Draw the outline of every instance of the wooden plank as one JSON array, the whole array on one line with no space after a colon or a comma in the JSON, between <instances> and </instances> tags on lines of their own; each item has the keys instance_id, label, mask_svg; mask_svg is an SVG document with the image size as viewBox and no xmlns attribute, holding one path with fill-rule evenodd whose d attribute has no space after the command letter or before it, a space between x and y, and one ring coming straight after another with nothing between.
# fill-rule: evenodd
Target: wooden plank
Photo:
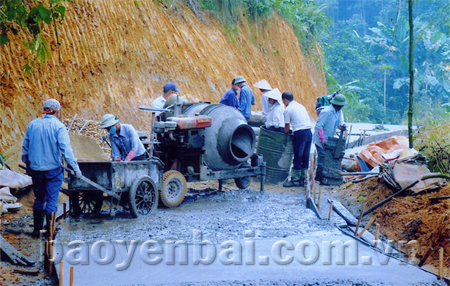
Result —
<instances>
[{"instance_id":1,"label":"wooden plank","mask_svg":"<svg viewBox=\"0 0 450 286\"><path fill-rule=\"evenodd\" d=\"M357 224L357 220L339 201L333 201L333 209L350 225L354 226ZM331 202L330 199L329 202Z\"/></svg>"},{"instance_id":2,"label":"wooden plank","mask_svg":"<svg viewBox=\"0 0 450 286\"><path fill-rule=\"evenodd\" d=\"M18 251L12 246L0 235L0 250L2 254L7 256L8 258L13 264L18 265L27 266L34 265L35 262L29 259L29 258ZM3 256L0 256L0 257L3 261Z\"/></svg>"}]
</instances>

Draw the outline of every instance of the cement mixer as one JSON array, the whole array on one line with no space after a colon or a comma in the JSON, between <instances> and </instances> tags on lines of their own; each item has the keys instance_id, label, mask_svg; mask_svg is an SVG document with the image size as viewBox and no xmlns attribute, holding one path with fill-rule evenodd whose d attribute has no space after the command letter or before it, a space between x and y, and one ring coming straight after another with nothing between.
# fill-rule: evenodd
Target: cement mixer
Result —
<instances>
[{"instance_id":1,"label":"cement mixer","mask_svg":"<svg viewBox=\"0 0 450 286\"><path fill-rule=\"evenodd\" d=\"M178 206L183 200L187 191L187 182L214 180L219 180L219 191L222 187L222 181L226 179L234 179L236 186L241 189L247 188L251 182L251 177L261 176L261 192L264 188L265 164L261 155L255 154L256 138L254 131L248 124L241 112L234 108L220 104L212 104L208 102L192 103L184 100L173 94L167 101L164 109L157 109L146 107L139 107L143 110L150 110L157 114L153 119L153 124L150 151L151 155L159 158L164 164L164 185L160 195L161 202L168 207Z\"/></svg>"}]
</instances>

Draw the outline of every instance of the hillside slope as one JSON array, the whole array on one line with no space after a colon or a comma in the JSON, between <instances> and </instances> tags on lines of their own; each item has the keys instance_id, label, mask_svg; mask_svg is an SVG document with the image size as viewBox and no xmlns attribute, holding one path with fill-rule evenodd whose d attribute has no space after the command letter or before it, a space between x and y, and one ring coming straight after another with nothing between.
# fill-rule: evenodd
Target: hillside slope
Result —
<instances>
[{"instance_id":1,"label":"hillside slope","mask_svg":"<svg viewBox=\"0 0 450 286\"><path fill-rule=\"evenodd\" d=\"M324 75L318 72L313 62L305 59L292 29L281 17L275 14L260 24L251 24L244 18L239 21L239 33L227 35L223 26L217 21L206 16L202 21L185 6L176 11L154 1L78 0L68 4L65 22L59 26L62 62L60 66L53 30L46 31L51 39L52 58L40 71L37 67L30 77L24 77L20 70L31 53L22 46L23 38L12 38L12 42L0 47L0 114L0 153L22 138L29 121L41 115L42 101L48 98L56 98L62 102L62 118L74 116L98 120L105 113L117 113L123 122L132 123L140 130L146 131L150 122L149 113L137 110L139 106L148 105L161 94L164 82L174 81L181 91L180 95L192 101L208 100L218 102L222 94L229 88L232 78L238 75L245 76L257 99L256 109L261 109L261 93L251 85L264 78L273 86L283 90L291 90L298 101L306 106L311 116L315 116L313 107L316 97L327 93Z\"/></svg>"}]
</instances>

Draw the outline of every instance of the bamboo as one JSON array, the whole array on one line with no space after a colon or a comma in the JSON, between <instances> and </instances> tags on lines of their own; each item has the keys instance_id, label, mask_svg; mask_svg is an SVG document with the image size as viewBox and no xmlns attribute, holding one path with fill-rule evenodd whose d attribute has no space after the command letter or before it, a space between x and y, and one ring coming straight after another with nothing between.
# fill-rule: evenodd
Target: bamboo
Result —
<instances>
[{"instance_id":1,"label":"bamboo","mask_svg":"<svg viewBox=\"0 0 450 286\"><path fill-rule=\"evenodd\" d=\"M63 261L60 261L59 266L60 266L59 277L59 286L63 286L63 278L64 268Z\"/></svg>"},{"instance_id":2,"label":"bamboo","mask_svg":"<svg viewBox=\"0 0 450 286\"><path fill-rule=\"evenodd\" d=\"M443 258L444 250L441 246L441 248L439 248L439 278L442 279L443 277Z\"/></svg>"},{"instance_id":3,"label":"bamboo","mask_svg":"<svg viewBox=\"0 0 450 286\"><path fill-rule=\"evenodd\" d=\"M363 216L364 209L364 205L362 205L360 215L355 229L354 234L356 236L358 232L359 227Z\"/></svg>"},{"instance_id":4,"label":"bamboo","mask_svg":"<svg viewBox=\"0 0 450 286\"><path fill-rule=\"evenodd\" d=\"M375 239L374 246L376 249L378 245L379 235L380 227L379 223L376 223L376 228Z\"/></svg>"},{"instance_id":5,"label":"bamboo","mask_svg":"<svg viewBox=\"0 0 450 286\"><path fill-rule=\"evenodd\" d=\"M412 123L413 119L414 89L414 33L413 20L414 22L413 15L413 0L408 0L409 22L409 73L410 77L409 92L409 97L408 120L408 128L409 148L413 148L413 134Z\"/></svg>"},{"instance_id":6,"label":"bamboo","mask_svg":"<svg viewBox=\"0 0 450 286\"><path fill-rule=\"evenodd\" d=\"M358 238L361 238L362 234L368 229L375 220L375 217L372 217L370 221L368 223L363 229L359 235L358 234Z\"/></svg>"},{"instance_id":7,"label":"bamboo","mask_svg":"<svg viewBox=\"0 0 450 286\"><path fill-rule=\"evenodd\" d=\"M331 201L330 204L329 213L328 220L331 220L333 208L333 201Z\"/></svg>"},{"instance_id":8,"label":"bamboo","mask_svg":"<svg viewBox=\"0 0 450 286\"><path fill-rule=\"evenodd\" d=\"M320 212L321 198L321 192L322 190L319 186L319 192L318 196L319 194L318 203L318 209Z\"/></svg>"},{"instance_id":9,"label":"bamboo","mask_svg":"<svg viewBox=\"0 0 450 286\"><path fill-rule=\"evenodd\" d=\"M73 271L73 267L70 267L70 286L73 286L74 279L73 274L74 276Z\"/></svg>"}]
</instances>

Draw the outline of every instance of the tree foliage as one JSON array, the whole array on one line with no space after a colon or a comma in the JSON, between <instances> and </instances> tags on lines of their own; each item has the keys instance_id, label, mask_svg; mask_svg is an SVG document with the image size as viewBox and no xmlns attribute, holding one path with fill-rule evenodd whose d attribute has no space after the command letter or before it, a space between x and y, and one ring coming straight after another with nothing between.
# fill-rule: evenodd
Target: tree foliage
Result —
<instances>
[{"instance_id":1,"label":"tree foliage","mask_svg":"<svg viewBox=\"0 0 450 286\"><path fill-rule=\"evenodd\" d=\"M44 27L53 24L55 28L56 37L58 38L57 21L63 21L66 13L66 7L62 4L72 0L49 0L48 6L40 1L0 0L0 46L8 43L11 37L19 35L21 32L25 34L27 39L23 42L24 46L32 52L33 57L24 65L23 70L25 75L29 75L35 65L41 65L45 63L50 56L50 47L43 31ZM60 45L58 39L58 47Z\"/></svg>"}]
</instances>

